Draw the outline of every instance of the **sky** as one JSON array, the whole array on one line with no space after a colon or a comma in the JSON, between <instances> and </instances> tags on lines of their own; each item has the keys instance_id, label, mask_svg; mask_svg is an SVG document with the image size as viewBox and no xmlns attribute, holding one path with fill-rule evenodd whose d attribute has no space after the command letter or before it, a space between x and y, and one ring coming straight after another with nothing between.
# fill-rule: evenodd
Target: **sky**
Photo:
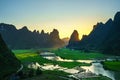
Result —
<instances>
[{"instance_id":1,"label":"sky","mask_svg":"<svg viewBox=\"0 0 120 80\"><path fill-rule=\"evenodd\" d=\"M24 26L26 26L32 31L35 29L40 31L40 33L43 28L45 32L51 32L54 28L59 30L60 38L68 37L72 34L73 30L78 30L79 34L80 39L81 38L83 34L89 34L92 29L93 29L93 25L97 24L97 22L101 22L105 23L109 18L112 18L113 19L116 12L120 11L120 0L0 0L0 23L6 23L15 25L18 30Z\"/></svg>"}]
</instances>

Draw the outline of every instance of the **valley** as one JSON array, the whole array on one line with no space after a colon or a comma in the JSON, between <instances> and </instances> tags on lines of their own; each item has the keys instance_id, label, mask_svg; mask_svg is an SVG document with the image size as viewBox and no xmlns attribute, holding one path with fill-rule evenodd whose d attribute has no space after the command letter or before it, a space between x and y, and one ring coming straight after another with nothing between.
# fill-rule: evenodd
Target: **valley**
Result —
<instances>
[{"instance_id":1,"label":"valley","mask_svg":"<svg viewBox=\"0 0 120 80\"><path fill-rule=\"evenodd\" d=\"M36 49L26 50L13 50L13 51L18 59L21 61L24 66L23 70L22 70L24 74L28 73L29 69L32 69L37 70L37 69L39 66L42 71L42 74L38 75L34 75L30 80L39 78L38 80L43 78L45 76L50 77L50 75L52 74L52 77L44 80L48 80L51 79L58 80L54 78L56 77L56 73L61 79L62 80L69 80L67 79L76 80L90 80L96 78L100 78L97 80L111 80L109 79L115 80L114 77L110 77L110 74L113 74L106 71L108 70L103 69L102 65L100 69L97 66L93 65L98 63L99 62L95 63L93 62L99 61L104 59L104 60L108 58L113 57L115 58L115 56L106 55L99 53L87 53L75 50L63 49L65 48L57 49L51 49L45 48L47 49L40 49L34 50ZM105 72L105 74L99 73L96 71L92 71L94 70L89 67L95 67L93 68L101 71L101 72ZM49 55L46 58L40 55L42 53L48 54ZM55 56L49 56L51 54L49 53L54 53ZM81 75L83 74L85 74L84 75L80 77L80 76L76 78L76 76ZM50 73L52 73L47 75L46 71ZM82 57L76 58L78 57L76 56L84 56ZM29 79L30 78L25 78L25 80ZM64 75L59 74L59 72L63 74ZM119 64L120 62L118 61L117 63ZM59 58L57 57L57 59L56 56L57 56L59 56ZM68 76L71 75L72 75L72 77ZM116 72L119 71L118 69ZM119 74L117 73L116 73L117 75ZM106 76L108 77L103 77ZM116 67L115 65L114 67ZM26 76L28 76L27 74ZM89 78L88 76L89 74Z\"/></svg>"}]
</instances>

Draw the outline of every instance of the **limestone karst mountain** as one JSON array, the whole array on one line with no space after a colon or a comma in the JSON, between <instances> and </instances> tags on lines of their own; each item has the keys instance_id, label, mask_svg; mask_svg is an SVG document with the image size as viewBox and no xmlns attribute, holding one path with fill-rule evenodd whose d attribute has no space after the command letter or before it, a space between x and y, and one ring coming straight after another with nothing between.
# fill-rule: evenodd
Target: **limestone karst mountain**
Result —
<instances>
[{"instance_id":1,"label":"limestone karst mountain","mask_svg":"<svg viewBox=\"0 0 120 80\"><path fill-rule=\"evenodd\" d=\"M111 19L110 19L105 23L101 23L103 22L97 23L97 24L93 26L93 30L91 31L89 35L84 35L82 39L78 42L76 43L78 44L72 44L72 48L75 49L87 51L99 51L104 53L111 54L120 55L120 46L119 48L120 44L120 12L117 12L116 15L115 15L113 20ZM67 46L70 48L71 48L71 46Z\"/></svg>"},{"instance_id":2,"label":"limestone karst mountain","mask_svg":"<svg viewBox=\"0 0 120 80\"><path fill-rule=\"evenodd\" d=\"M62 47L64 46L64 42L59 38L59 34L58 30L54 29L50 34L44 32L44 30L40 31L42 32L40 34L39 31L34 30L32 33L25 25L24 27L20 29L15 29L17 28L13 25L1 23L0 26L0 32L4 40L8 46L9 48L14 49L24 49L39 48L51 48L58 47Z\"/></svg>"},{"instance_id":3,"label":"limestone karst mountain","mask_svg":"<svg viewBox=\"0 0 120 80\"><path fill-rule=\"evenodd\" d=\"M69 40L69 38L67 37L63 38L62 41L64 41L66 47L67 44L68 46Z\"/></svg>"},{"instance_id":4,"label":"limestone karst mountain","mask_svg":"<svg viewBox=\"0 0 120 80\"><path fill-rule=\"evenodd\" d=\"M71 35L68 46L67 47L71 48L75 48L77 45L79 41L79 35L77 30L74 30L72 34Z\"/></svg>"},{"instance_id":5,"label":"limestone karst mountain","mask_svg":"<svg viewBox=\"0 0 120 80\"><path fill-rule=\"evenodd\" d=\"M12 74L10 73L15 73L20 67L20 61L18 60L17 59L13 53L12 53L10 49L9 50L2 38L0 34L0 80L4 80L4 79L6 76Z\"/></svg>"}]
</instances>

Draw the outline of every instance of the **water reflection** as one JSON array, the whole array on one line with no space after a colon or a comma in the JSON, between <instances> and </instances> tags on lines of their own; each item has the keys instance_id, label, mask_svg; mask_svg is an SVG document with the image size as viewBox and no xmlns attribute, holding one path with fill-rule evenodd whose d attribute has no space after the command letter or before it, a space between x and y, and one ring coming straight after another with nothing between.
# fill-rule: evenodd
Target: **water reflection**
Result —
<instances>
[{"instance_id":1,"label":"water reflection","mask_svg":"<svg viewBox=\"0 0 120 80\"><path fill-rule=\"evenodd\" d=\"M73 61L77 62L90 63L95 61L93 60L75 60L67 59L63 59L60 57L55 55L55 53L48 52L47 52L40 53L40 57L41 55L42 57L47 59L50 60L60 61L67 62L75 62Z\"/></svg>"},{"instance_id":2,"label":"water reflection","mask_svg":"<svg viewBox=\"0 0 120 80\"><path fill-rule=\"evenodd\" d=\"M37 62L33 62L29 64L28 67L29 68L35 69L40 68L42 69L40 70L58 70L66 72L72 74L77 73L81 70L73 69L75 68L69 69L64 67L58 66L60 65L47 64L41 65Z\"/></svg>"},{"instance_id":3,"label":"water reflection","mask_svg":"<svg viewBox=\"0 0 120 80\"><path fill-rule=\"evenodd\" d=\"M104 69L102 64L99 62L104 61L106 60L74 60L68 59L63 59L60 57L55 55L55 53L48 52L44 52L44 53L39 54L44 58L51 60L59 61L68 62L75 62L73 61L77 62L92 63L93 64L90 66L83 66L80 68L86 69L86 72L92 71L90 72L97 74L95 75L103 74L101 75L106 76L112 79L113 80L120 80L120 72L106 70ZM67 70L66 72L72 73L71 72L75 73L79 72L75 70ZM106 59L109 61L116 60L114 58L112 59L111 57L110 59ZM62 69L64 71L66 70L62 68L59 68L60 71ZM96 62L94 63L91 62Z\"/></svg>"},{"instance_id":4,"label":"water reflection","mask_svg":"<svg viewBox=\"0 0 120 80\"><path fill-rule=\"evenodd\" d=\"M113 80L115 80L114 75L115 77L115 73L112 71L106 70L104 69L102 64L100 63L91 63L93 64L89 67L85 66L83 66L81 67L87 70L85 71L90 71L98 75L101 74L110 78Z\"/></svg>"}]
</instances>

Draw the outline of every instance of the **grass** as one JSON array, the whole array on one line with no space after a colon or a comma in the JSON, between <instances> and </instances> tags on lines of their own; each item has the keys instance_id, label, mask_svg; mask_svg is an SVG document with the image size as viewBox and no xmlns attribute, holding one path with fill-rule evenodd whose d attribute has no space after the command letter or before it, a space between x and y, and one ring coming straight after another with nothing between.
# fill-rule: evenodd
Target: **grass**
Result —
<instances>
[{"instance_id":1,"label":"grass","mask_svg":"<svg viewBox=\"0 0 120 80\"><path fill-rule=\"evenodd\" d=\"M51 71L52 70L50 70L43 71L43 74L40 74L42 75L31 77L23 80L70 80L71 78L68 79L67 75L69 75L69 74L62 71L55 71L57 70ZM109 78L104 76L100 76L98 77L85 78L79 79L82 80L112 80ZM78 80L76 79L72 79L72 80L74 80ZM64 77L64 78L63 79L63 77ZM66 78L66 79L65 79L65 78Z\"/></svg>"},{"instance_id":2,"label":"grass","mask_svg":"<svg viewBox=\"0 0 120 80\"><path fill-rule=\"evenodd\" d=\"M45 63L52 64L56 65L56 64L63 67L72 68L76 66L84 66L88 65L87 66L91 64L82 63L78 62L68 62L54 61L48 60L42 57L38 54L37 55L38 50L13 50L13 51L18 59L25 65L26 63L33 62L37 62L42 65ZM53 52L57 55L65 59L71 59L75 60L82 59L84 60L89 59L93 59L104 58L107 56L99 53L87 53L75 50L63 49L50 49L49 51ZM67 77L68 73L66 73L62 71L52 70L54 71L47 70L45 71L42 72L44 73L40 74L42 75L31 77L23 80L67 80L69 79L61 78L63 77ZM91 78L81 79L84 80L111 80L105 77L101 76L99 77ZM26 68L25 66L24 68ZM59 76L63 76L61 77Z\"/></svg>"},{"instance_id":3,"label":"grass","mask_svg":"<svg viewBox=\"0 0 120 80\"><path fill-rule=\"evenodd\" d=\"M42 65L45 63L57 65L64 67L71 68L82 65L82 66L86 65L90 65L90 64L75 62L68 62L54 61L48 60L42 57L38 54L37 53L35 50L30 51L32 50L13 50L13 51L18 59L21 61L24 66L24 67L23 71L26 72L27 72L28 68L27 68L26 64L32 62L37 62ZM25 80L68 80L63 78L64 77L68 77L66 76L69 74L62 71L54 70L52 71L48 70L44 70L42 74L38 76L34 76L30 78L24 79ZM62 77L60 77L61 75Z\"/></svg>"},{"instance_id":4,"label":"grass","mask_svg":"<svg viewBox=\"0 0 120 80\"><path fill-rule=\"evenodd\" d=\"M16 54L19 53L19 54L22 53L34 53L38 50L28 49L24 49L20 50L12 50L12 52Z\"/></svg>"},{"instance_id":5,"label":"grass","mask_svg":"<svg viewBox=\"0 0 120 80\"><path fill-rule=\"evenodd\" d=\"M87 66L91 65L87 63L73 62L66 62L58 61L54 61L48 60L42 57L38 54L36 54L38 53L33 50L32 51L30 50L19 50L15 51L17 50L13 51L18 59L25 65L27 63L33 62L37 62L42 65L45 63L57 65L64 67L71 68L78 66Z\"/></svg>"},{"instance_id":6,"label":"grass","mask_svg":"<svg viewBox=\"0 0 120 80\"><path fill-rule=\"evenodd\" d=\"M0 68L0 80L4 79L7 80L8 77L9 79L9 76L13 73L15 73L17 69L16 69L12 67L8 66L9 67L6 67L2 68L4 67Z\"/></svg>"},{"instance_id":7,"label":"grass","mask_svg":"<svg viewBox=\"0 0 120 80\"><path fill-rule=\"evenodd\" d=\"M107 69L115 71L120 71L120 61L107 61L103 62L103 65L105 69Z\"/></svg>"},{"instance_id":8,"label":"grass","mask_svg":"<svg viewBox=\"0 0 120 80\"><path fill-rule=\"evenodd\" d=\"M61 49L52 50L53 53L57 53L55 54L57 55L63 58L64 59L68 59L79 60L82 59L80 60L85 60L98 59L102 59L107 57L107 55L99 53L88 53L76 50L64 49L63 48Z\"/></svg>"},{"instance_id":9,"label":"grass","mask_svg":"<svg viewBox=\"0 0 120 80\"><path fill-rule=\"evenodd\" d=\"M101 76L99 77L88 78L80 79L83 80L112 80L110 78L103 76Z\"/></svg>"},{"instance_id":10,"label":"grass","mask_svg":"<svg viewBox=\"0 0 120 80\"><path fill-rule=\"evenodd\" d=\"M60 71L52 70L54 71L48 70L44 71L43 72L41 75L32 77L31 78L23 79L26 80L69 80L67 79L61 78L60 76L64 77L68 77L66 76L69 75L69 74L62 71Z\"/></svg>"}]
</instances>

